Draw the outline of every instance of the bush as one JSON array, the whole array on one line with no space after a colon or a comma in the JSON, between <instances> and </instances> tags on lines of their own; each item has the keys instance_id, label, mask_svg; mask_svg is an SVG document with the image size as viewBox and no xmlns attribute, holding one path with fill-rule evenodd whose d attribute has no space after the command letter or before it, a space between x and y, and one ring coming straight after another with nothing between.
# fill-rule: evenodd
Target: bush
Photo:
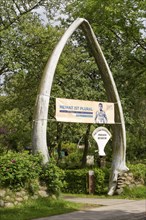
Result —
<instances>
[{"instance_id":1,"label":"bush","mask_svg":"<svg viewBox=\"0 0 146 220\"><path fill-rule=\"evenodd\" d=\"M41 181L45 182L47 186L49 194L52 194L59 195L61 190L65 183L63 180L64 176L64 171L58 167L53 159L50 159L49 163L44 166L41 173L40 177Z\"/></svg>"},{"instance_id":2,"label":"bush","mask_svg":"<svg viewBox=\"0 0 146 220\"><path fill-rule=\"evenodd\" d=\"M59 195L59 194L61 190L64 185L63 179L64 177L64 171L62 170L58 167L57 166L53 160L50 160L50 162L44 166L42 166L42 158L40 154L35 155L31 155L26 152L21 153L11 152L6 153L8 154L2 155L0 157L0 187L3 188L7 188L12 189L16 191L18 191L22 188L26 188L30 193L34 194L39 188L39 180L45 182L45 185L46 183L49 194L52 194Z\"/></svg>"},{"instance_id":3,"label":"bush","mask_svg":"<svg viewBox=\"0 0 146 220\"><path fill-rule=\"evenodd\" d=\"M38 178L41 171L41 164L42 158L39 154L34 156L32 155L30 155L26 152L20 153L12 152L8 152L7 154L0 156L0 186L3 187L7 187L11 189L18 190L23 187L33 187L33 184L37 178Z\"/></svg>"},{"instance_id":4,"label":"bush","mask_svg":"<svg viewBox=\"0 0 146 220\"><path fill-rule=\"evenodd\" d=\"M82 155L79 151L78 154L75 152L74 152L70 154L66 157L62 158L62 159L59 164L59 167L63 169L76 169L80 167L81 167L81 161Z\"/></svg>"},{"instance_id":5,"label":"bush","mask_svg":"<svg viewBox=\"0 0 146 220\"><path fill-rule=\"evenodd\" d=\"M65 177L66 185L63 190L64 192L69 193L76 193L81 194L81 193L85 194L89 192L88 187L88 174L89 170L87 169L80 169L76 170L65 170ZM96 168L92 170L94 170L95 180L95 194L99 194L103 193L104 190L105 192L105 178L104 180L105 175L103 171L100 169Z\"/></svg>"},{"instance_id":6,"label":"bush","mask_svg":"<svg viewBox=\"0 0 146 220\"><path fill-rule=\"evenodd\" d=\"M143 179L146 185L146 165L144 164L138 163L140 164L128 164L128 169L129 167L130 172L132 172L135 179L140 180L138 179Z\"/></svg>"},{"instance_id":7,"label":"bush","mask_svg":"<svg viewBox=\"0 0 146 220\"><path fill-rule=\"evenodd\" d=\"M65 170L65 176L66 186L63 190L64 192L71 193L87 193L86 185L87 181L87 171L88 173L87 169L79 169L77 170Z\"/></svg>"},{"instance_id":8,"label":"bush","mask_svg":"<svg viewBox=\"0 0 146 220\"><path fill-rule=\"evenodd\" d=\"M106 188L105 178L105 174L103 170L98 168L96 168L94 169L95 177L95 194L101 194L105 192Z\"/></svg>"}]
</instances>

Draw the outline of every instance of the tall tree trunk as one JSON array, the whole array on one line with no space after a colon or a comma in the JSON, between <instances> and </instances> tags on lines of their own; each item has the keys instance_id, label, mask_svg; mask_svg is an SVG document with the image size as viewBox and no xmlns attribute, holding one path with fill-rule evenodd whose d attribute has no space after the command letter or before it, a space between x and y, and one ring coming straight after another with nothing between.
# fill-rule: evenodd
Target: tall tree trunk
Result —
<instances>
[{"instance_id":1,"label":"tall tree trunk","mask_svg":"<svg viewBox=\"0 0 146 220\"><path fill-rule=\"evenodd\" d=\"M58 154L58 161L57 161L58 163L61 158L61 153L62 139L63 129L64 125L61 123L57 123L57 140L58 146L57 150Z\"/></svg>"},{"instance_id":2,"label":"tall tree trunk","mask_svg":"<svg viewBox=\"0 0 146 220\"><path fill-rule=\"evenodd\" d=\"M89 147L89 136L90 132L91 124L88 124L87 126L86 133L84 139L84 145L85 145L83 154L81 167L85 167L86 165L86 159Z\"/></svg>"}]
</instances>

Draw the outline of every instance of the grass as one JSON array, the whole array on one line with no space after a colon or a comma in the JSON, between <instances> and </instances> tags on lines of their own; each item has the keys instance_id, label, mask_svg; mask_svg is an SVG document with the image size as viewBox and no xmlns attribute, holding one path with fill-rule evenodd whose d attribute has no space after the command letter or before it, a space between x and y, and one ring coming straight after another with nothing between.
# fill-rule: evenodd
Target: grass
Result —
<instances>
[{"instance_id":1,"label":"grass","mask_svg":"<svg viewBox=\"0 0 146 220\"><path fill-rule=\"evenodd\" d=\"M123 193L122 196L123 198L127 198L128 197L130 199L146 199L146 186L138 186L140 187L126 188L125 188Z\"/></svg>"},{"instance_id":2,"label":"grass","mask_svg":"<svg viewBox=\"0 0 146 220\"><path fill-rule=\"evenodd\" d=\"M21 205L11 208L0 208L0 220L17 220L15 219L22 220L31 220L35 218L38 218L51 216L59 214L67 213L80 210L83 210L90 207L97 207L98 205L95 206L94 204L84 204L76 203L65 201L62 199L58 199L44 198L40 198L36 200L30 200L26 202Z\"/></svg>"},{"instance_id":3,"label":"grass","mask_svg":"<svg viewBox=\"0 0 146 220\"><path fill-rule=\"evenodd\" d=\"M137 187L129 188L129 187L124 189L124 192L120 195L109 196L105 194L103 195L97 195L81 194L63 194L63 196L79 197L86 198L95 198L112 199L130 199L128 200L133 199L131 200L136 199L134 200L141 199L146 199L146 186L141 186Z\"/></svg>"},{"instance_id":4,"label":"grass","mask_svg":"<svg viewBox=\"0 0 146 220\"><path fill-rule=\"evenodd\" d=\"M87 204L75 203L63 200L64 197L74 197L91 198L95 198L116 199L145 199L146 191L146 186L142 186L129 189L131 188L126 188L123 194L118 196L114 196L100 195L102 196L95 195L75 194L62 194L62 199L41 198L40 198L36 200L30 200L26 202L21 205L11 208L0 208L0 220L17 220L15 219L22 220L31 220L37 218L46 217L54 215L72 212L89 208L98 207L98 205L92 204Z\"/></svg>"}]
</instances>

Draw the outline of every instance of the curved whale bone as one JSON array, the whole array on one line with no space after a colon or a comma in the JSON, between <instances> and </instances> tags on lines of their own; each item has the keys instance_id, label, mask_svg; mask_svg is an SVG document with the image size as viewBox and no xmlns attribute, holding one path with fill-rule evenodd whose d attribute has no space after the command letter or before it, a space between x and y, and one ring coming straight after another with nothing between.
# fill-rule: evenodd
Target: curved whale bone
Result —
<instances>
[{"instance_id":1,"label":"curved whale bone","mask_svg":"<svg viewBox=\"0 0 146 220\"><path fill-rule=\"evenodd\" d=\"M90 47L96 63L100 71L101 77L104 83L104 85L107 95L109 101L112 102L117 103L115 109L115 119L118 124L112 125L113 135L113 156L111 176L109 186L109 195L113 194L116 186L117 180L117 173L122 172L128 169L125 164L126 146L126 136L125 125L121 103L115 83L111 72L102 51L100 46L92 29L89 23L86 19L82 18L77 18L70 26L65 32L55 48L51 56L46 65L41 81L36 101L34 114L32 139L33 153L40 152L43 156L43 164L47 163L49 160L49 155L47 145L47 135L46 137L47 126L48 112L50 96L54 74L62 52L68 40L77 28L81 28L88 42Z\"/></svg>"}]
</instances>

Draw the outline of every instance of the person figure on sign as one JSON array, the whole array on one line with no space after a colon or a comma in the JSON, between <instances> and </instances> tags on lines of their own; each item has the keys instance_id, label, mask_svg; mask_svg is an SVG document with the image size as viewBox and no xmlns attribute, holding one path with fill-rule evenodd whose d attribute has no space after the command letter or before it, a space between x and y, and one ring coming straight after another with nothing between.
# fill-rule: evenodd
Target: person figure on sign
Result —
<instances>
[{"instance_id":1,"label":"person figure on sign","mask_svg":"<svg viewBox=\"0 0 146 220\"><path fill-rule=\"evenodd\" d=\"M98 108L99 106L99 110L96 112L95 119L95 123L98 123L103 124L108 122L106 114L103 110L103 104L101 103L99 103Z\"/></svg>"}]
</instances>

